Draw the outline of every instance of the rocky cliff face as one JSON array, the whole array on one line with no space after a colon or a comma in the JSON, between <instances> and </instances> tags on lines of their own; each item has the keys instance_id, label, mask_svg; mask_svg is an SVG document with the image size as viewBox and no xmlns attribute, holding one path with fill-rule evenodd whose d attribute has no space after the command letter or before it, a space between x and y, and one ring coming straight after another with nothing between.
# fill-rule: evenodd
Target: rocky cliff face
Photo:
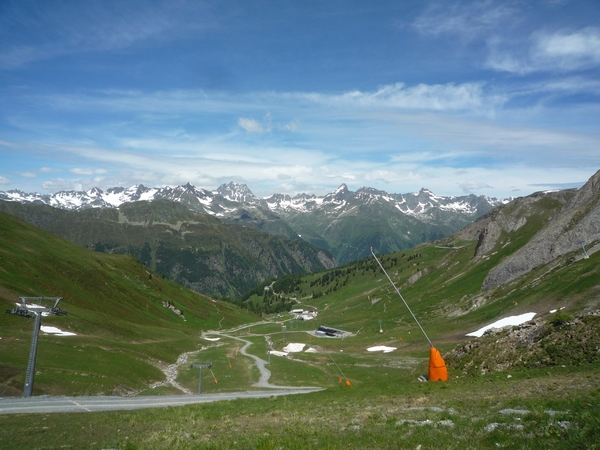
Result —
<instances>
[{"instance_id":1,"label":"rocky cliff face","mask_svg":"<svg viewBox=\"0 0 600 450\"><path fill-rule=\"evenodd\" d=\"M502 261L488 273L482 288L488 290L505 284L527 273L538 266L548 263L563 255L573 253L572 262L600 250L600 170L580 189L572 192L566 191L553 195L554 199L565 203L557 214L549 218L543 227L520 249ZM509 232L520 228L526 223L528 214L535 204L548 197L546 193L533 196L518 200L498 211L494 220L490 222L483 232L483 236L477 250L477 255L480 256L496 248L502 232Z\"/></svg>"}]
</instances>

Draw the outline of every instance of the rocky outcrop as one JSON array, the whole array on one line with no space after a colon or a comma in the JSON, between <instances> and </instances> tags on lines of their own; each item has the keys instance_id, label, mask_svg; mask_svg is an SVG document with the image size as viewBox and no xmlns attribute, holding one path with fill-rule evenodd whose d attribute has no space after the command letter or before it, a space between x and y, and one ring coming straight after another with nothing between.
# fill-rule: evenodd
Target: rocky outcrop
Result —
<instances>
[{"instance_id":1,"label":"rocky outcrop","mask_svg":"<svg viewBox=\"0 0 600 450\"><path fill-rule=\"evenodd\" d=\"M525 245L491 270L484 281L482 288L486 290L492 289L505 284L527 273L538 266L549 263L559 257L575 251L573 261L582 258L600 249L600 203L600 170L580 189L574 195L557 214ZM515 217L512 221L502 222L496 220L496 224L501 227L508 226L516 227L522 222ZM495 236L494 231L487 234ZM489 251L489 246L485 249Z\"/></svg>"},{"instance_id":2,"label":"rocky outcrop","mask_svg":"<svg viewBox=\"0 0 600 450\"><path fill-rule=\"evenodd\" d=\"M594 362L600 360L600 333L598 333L600 325L600 310L595 310L575 318L560 312L549 316L545 319L541 318L516 326L499 329L489 329L482 337L459 344L456 348L444 355L447 364L456 371L468 375L477 375L521 368L549 367L559 365L577 365Z\"/></svg>"}]
</instances>

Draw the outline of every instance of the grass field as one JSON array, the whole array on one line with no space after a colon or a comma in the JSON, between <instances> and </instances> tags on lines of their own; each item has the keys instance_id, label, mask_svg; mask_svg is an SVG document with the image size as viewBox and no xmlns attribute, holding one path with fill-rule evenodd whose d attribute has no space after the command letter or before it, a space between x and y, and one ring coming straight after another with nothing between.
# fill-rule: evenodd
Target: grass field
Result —
<instances>
[{"instance_id":1,"label":"grass field","mask_svg":"<svg viewBox=\"0 0 600 450\"><path fill-rule=\"evenodd\" d=\"M119 412L68 414L0 415L0 441L3 449L52 448L100 449L107 448L130 449L232 449L345 449L349 448L472 449L490 448L531 449L600 449L600 365L511 372L477 377L452 377L447 383L420 383L415 376L426 367L422 364L413 370L356 366L345 366L341 364L353 381L352 387L337 383L325 391L311 394L263 399L228 401L182 407ZM288 377L296 370L290 366L281 373Z\"/></svg>"}]
</instances>

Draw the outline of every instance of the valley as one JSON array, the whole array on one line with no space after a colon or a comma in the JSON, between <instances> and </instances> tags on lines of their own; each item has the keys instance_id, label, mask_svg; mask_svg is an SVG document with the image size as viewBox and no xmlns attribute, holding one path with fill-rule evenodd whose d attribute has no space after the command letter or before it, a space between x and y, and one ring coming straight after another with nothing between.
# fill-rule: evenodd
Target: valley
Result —
<instances>
[{"instance_id":1,"label":"valley","mask_svg":"<svg viewBox=\"0 0 600 450\"><path fill-rule=\"evenodd\" d=\"M294 396L228 400L209 404L119 412L93 413L99 421L68 414L60 419L46 414L53 446L65 445L64 434L73 423L85 427L89 445L74 436L65 442L76 447L231 448L231 438L241 447L344 448L356 446L394 448L398 441L410 448L434 446L441 439L457 448L479 448L497 444L511 448L593 448L598 439L599 358L597 350L600 265L600 236L594 229L599 205L599 171L581 190L535 194L496 208L456 233L409 249L377 256L435 345L447 361L449 381L424 383L418 378L427 373L429 345L372 256L319 272L289 275L255 286L237 305L198 294L162 277L131 256L93 252L1 213L0 302L9 310L19 295L49 295L65 297L61 305L69 316L42 318L42 324L74 333L71 337L41 333L34 395L110 395L144 397L195 395L199 372L190 365L195 361L211 361L211 370L203 371L202 396L279 388L315 387L324 390ZM1 396L20 396L31 333L31 320L6 314L0 317ZM500 320L526 315L528 321L476 337L466 336ZM25 441L8 439L8 432L22 420L18 415L1 415L1 440L19 448ZM315 312L314 318L285 311L261 312L278 303L291 305L290 309ZM344 337L319 336L314 332L321 326L345 331ZM40 425L32 433L40 443L49 436ZM542 248L544 242L553 247L550 260ZM285 352L289 343L303 351Z\"/></svg>"}]
</instances>

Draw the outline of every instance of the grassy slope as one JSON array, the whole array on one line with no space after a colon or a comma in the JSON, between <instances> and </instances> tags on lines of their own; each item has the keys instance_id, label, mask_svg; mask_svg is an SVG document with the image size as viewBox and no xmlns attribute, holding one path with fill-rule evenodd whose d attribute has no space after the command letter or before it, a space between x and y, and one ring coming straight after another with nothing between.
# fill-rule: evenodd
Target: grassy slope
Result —
<instances>
[{"instance_id":1,"label":"grassy slope","mask_svg":"<svg viewBox=\"0 0 600 450\"><path fill-rule=\"evenodd\" d=\"M174 363L181 352L198 349L200 330L230 327L254 319L230 304L211 300L157 276L131 257L90 252L28 225L11 216L0 212L0 308L13 309L20 296L48 296L63 297L60 306L70 315L44 317L41 323L77 333L73 338L40 334L34 394L76 394L120 393L142 389L152 382L163 380L165 376L154 366ZM33 320L8 314L0 314L0 395L20 395L28 358ZM184 312L185 320L161 304L168 300Z\"/></svg>"},{"instance_id":2,"label":"grassy slope","mask_svg":"<svg viewBox=\"0 0 600 450\"><path fill-rule=\"evenodd\" d=\"M3 449L41 448L198 449L350 449L354 448L377 449L480 449L484 448L533 449L600 449L600 384L596 375L600 367L596 365L539 371L515 372L473 378L452 379L449 383L419 383L415 378L389 368L356 367L352 372L353 379L365 381L349 388L342 384L319 393L257 400L238 400L179 407L103 413L0 415L0 441ZM28 433L14 433L26 424Z\"/></svg>"},{"instance_id":3,"label":"grassy slope","mask_svg":"<svg viewBox=\"0 0 600 450\"><path fill-rule=\"evenodd\" d=\"M595 253L589 258L570 263L571 258L578 255L566 255L551 264L537 268L525 277L493 291L481 291L481 285L489 270L505 257L522 247L561 206L559 202L550 199L535 203L535 209L525 225L516 232L502 234L495 249L483 258L473 259L477 242L453 237L422 245L409 250L384 256L380 259L431 339L443 349L449 349L457 342L466 339L465 334L506 316L535 312L539 315L547 315L550 310L562 307L574 314L600 306L600 253ZM303 306L314 306L320 308L317 323L360 333L346 345L358 348L374 344L387 344L407 350L429 346L409 313L374 260L370 258L323 273L303 277L296 289L283 295L299 298ZM379 332L379 320L382 320L383 333ZM260 301L260 297L253 297L249 301ZM376 303L371 304L371 300L380 298Z\"/></svg>"},{"instance_id":4,"label":"grassy slope","mask_svg":"<svg viewBox=\"0 0 600 450\"><path fill-rule=\"evenodd\" d=\"M166 200L158 200L152 202L140 201L122 205L119 209L94 208L81 211L69 211L42 205L0 201L0 210L5 211L35 226L51 232L83 247L107 253L133 254L149 268L169 279L203 294L220 297L233 298L250 289L263 280L292 273L304 273L329 267L334 264L331 256L300 239L290 239L258 231L253 228L239 225L226 224L211 215L190 210L183 204Z\"/></svg>"}]
</instances>

